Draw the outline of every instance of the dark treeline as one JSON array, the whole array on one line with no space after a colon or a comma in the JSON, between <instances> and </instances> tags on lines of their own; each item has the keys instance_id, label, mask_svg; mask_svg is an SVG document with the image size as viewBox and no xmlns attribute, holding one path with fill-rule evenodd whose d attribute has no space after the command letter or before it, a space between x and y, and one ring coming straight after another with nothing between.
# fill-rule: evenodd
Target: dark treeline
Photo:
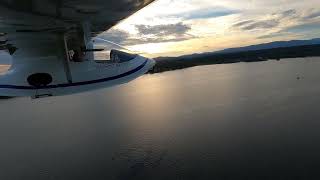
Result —
<instances>
[{"instance_id":1,"label":"dark treeline","mask_svg":"<svg viewBox=\"0 0 320 180\"><path fill-rule=\"evenodd\" d=\"M279 48L251 51L240 52L230 53L209 53L197 55L184 56L178 57L161 57L155 59L157 63L153 69L148 72L151 73L158 73L173 70L186 68L195 66L217 64L225 64L243 62L252 62L265 61L275 59L273 60L278 60L286 58L298 58L305 57L320 56L320 45L307 45L305 46L300 46Z\"/></svg>"}]
</instances>

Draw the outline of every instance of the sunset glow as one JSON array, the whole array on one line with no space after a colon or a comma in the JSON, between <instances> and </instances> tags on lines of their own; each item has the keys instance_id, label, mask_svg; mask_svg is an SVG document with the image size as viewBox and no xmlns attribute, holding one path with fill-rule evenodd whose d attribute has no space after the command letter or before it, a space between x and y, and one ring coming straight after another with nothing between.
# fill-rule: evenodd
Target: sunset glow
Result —
<instances>
[{"instance_id":1,"label":"sunset glow","mask_svg":"<svg viewBox=\"0 0 320 180\"><path fill-rule=\"evenodd\" d=\"M186 54L197 53L220 50L226 48L234 47L281 40L303 39L320 38L320 1L316 0L299 1L297 0L272 0L266 1L262 0L250 1L240 0L236 1L226 0L158 0L101 35L100 37L114 41L134 51L139 51L148 56L154 57L161 56L177 56Z\"/></svg>"}]
</instances>

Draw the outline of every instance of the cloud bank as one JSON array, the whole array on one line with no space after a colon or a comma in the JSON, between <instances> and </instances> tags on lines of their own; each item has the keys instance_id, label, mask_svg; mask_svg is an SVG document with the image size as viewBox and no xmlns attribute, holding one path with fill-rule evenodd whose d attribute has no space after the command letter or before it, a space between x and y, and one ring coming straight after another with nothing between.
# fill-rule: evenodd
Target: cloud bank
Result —
<instances>
[{"instance_id":1,"label":"cloud bank","mask_svg":"<svg viewBox=\"0 0 320 180\"><path fill-rule=\"evenodd\" d=\"M135 46L147 50L152 49L152 53L156 50L163 54L172 55L172 49L179 51L178 55L208 51L212 51L227 48L267 42L281 40L300 39L298 38L308 39L320 37L320 0L288 0L284 1L272 0L257 0L253 1L241 0L234 1L226 0L159 0L140 12L124 21L114 28L99 36L127 47Z\"/></svg>"},{"instance_id":2,"label":"cloud bank","mask_svg":"<svg viewBox=\"0 0 320 180\"><path fill-rule=\"evenodd\" d=\"M140 44L153 43L176 42L187 40L196 37L187 33L191 30L191 26L181 23L176 23L177 24L154 25L156 26L148 25L135 25L135 27L138 32L136 36L129 33L123 30L113 29L99 36L99 37L116 43L125 46L130 46Z\"/></svg>"}]
</instances>

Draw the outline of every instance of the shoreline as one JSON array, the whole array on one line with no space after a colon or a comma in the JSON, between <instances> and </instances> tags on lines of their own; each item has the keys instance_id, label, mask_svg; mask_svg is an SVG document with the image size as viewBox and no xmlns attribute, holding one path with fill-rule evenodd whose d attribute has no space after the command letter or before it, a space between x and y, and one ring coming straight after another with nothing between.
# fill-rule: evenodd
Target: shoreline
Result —
<instances>
[{"instance_id":1,"label":"shoreline","mask_svg":"<svg viewBox=\"0 0 320 180\"><path fill-rule=\"evenodd\" d=\"M161 73L163 72L189 68L191 67L207 65L224 64L230 64L242 62L257 62L273 60L279 61L282 59L303 58L310 57L320 57L320 45L309 45L305 46L298 46L281 48L267 49L263 50L249 51L230 53L211 53L196 55L194 57L190 56L174 57L165 57L155 58L156 62L156 66L147 73L149 74Z\"/></svg>"}]
</instances>

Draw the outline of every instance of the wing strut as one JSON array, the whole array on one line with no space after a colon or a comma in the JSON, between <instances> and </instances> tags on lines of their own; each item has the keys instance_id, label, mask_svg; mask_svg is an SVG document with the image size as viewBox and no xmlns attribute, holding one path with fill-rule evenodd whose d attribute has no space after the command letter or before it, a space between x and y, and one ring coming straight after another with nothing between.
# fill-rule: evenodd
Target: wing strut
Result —
<instances>
[{"instance_id":1,"label":"wing strut","mask_svg":"<svg viewBox=\"0 0 320 180\"><path fill-rule=\"evenodd\" d=\"M69 65L70 60L69 56L69 52L67 44L67 36L65 33L63 36L64 45L65 53L65 58L63 58L63 62L65 71L66 77L69 83L72 83L72 76L70 68L70 63Z\"/></svg>"}]
</instances>

